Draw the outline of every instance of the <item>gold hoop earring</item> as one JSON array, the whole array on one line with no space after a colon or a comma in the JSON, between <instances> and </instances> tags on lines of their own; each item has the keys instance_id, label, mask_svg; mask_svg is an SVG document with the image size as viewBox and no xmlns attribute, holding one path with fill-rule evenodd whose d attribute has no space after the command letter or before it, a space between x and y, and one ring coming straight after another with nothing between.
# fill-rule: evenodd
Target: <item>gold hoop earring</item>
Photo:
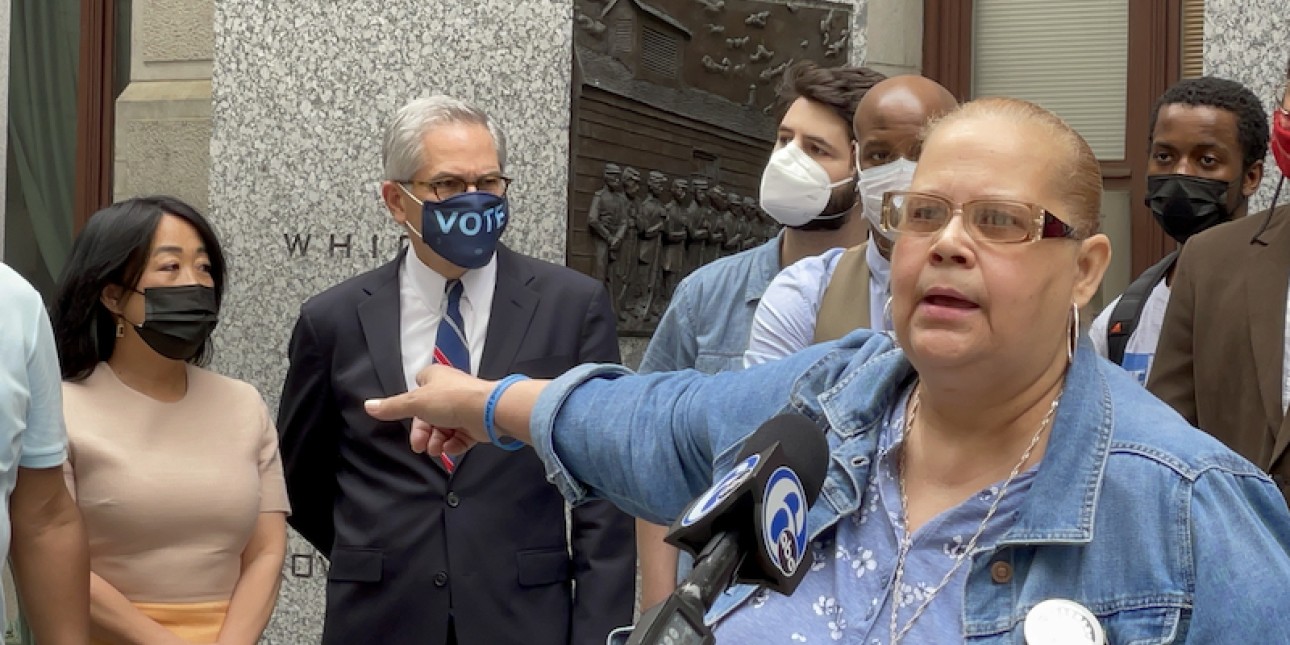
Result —
<instances>
[{"instance_id":1,"label":"gold hoop earring","mask_svg":"<svg viewBox=\"0 0 1290 645\"><path fill-rule=\"evenodd\" d=\"M115 335L116 338L120 338L124 337L125 333L125 328L124 323L119 320L116 324Z\"/></svg>"},{"instance_id":2,"label":"gold hoop earring","mask_svg":"<svg viewBox=\"0 0 1290 645\"><path fill-rule=\"evenodd\" d=\"M1078 346L1080 330L1079 312L1078 304L1072 303L1072 312L1071 323L1069 333L1068 356L1068 362L1073 362L1074 356L1077 350Z\"/></svg>"}]
</instances>

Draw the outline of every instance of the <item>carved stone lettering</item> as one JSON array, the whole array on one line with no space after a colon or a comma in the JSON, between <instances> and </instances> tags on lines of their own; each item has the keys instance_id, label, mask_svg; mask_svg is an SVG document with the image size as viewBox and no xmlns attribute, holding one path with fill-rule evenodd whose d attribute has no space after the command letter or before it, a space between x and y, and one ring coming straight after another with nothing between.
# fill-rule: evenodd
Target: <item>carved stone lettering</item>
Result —
<instances>
[{"instance_id":1,"label":"carved stone lettering","mask_svg":"<svg viewBox=\"0 0 1290 645\"><path fill-rule=\"evenodd\" d=\"M283 243L281 249L287 259L302 261L323 261L362 258L376 260L390 260L408 244L407 234L371 234L367 232L307 231L288 231L281 234Z\"/></svg>"}]
</instances>

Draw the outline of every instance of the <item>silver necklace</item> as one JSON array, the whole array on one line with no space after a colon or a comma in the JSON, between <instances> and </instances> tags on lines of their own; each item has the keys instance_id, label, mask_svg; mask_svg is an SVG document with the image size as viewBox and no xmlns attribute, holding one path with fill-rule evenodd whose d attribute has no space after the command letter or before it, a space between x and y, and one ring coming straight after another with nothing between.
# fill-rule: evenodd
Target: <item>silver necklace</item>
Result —
<instances>
[{"instance_id":1,"label":"silver necklace","mask_svg":"<svg viewBox=\"0 0 1290 645\"><path fill-rule=\"evenodd\" d=\"M993 502L968 543L959 553L950 569L933 589L927 593L909 620L898 630L898 611L903 574L907 556L912 544L912 533L908 528L908 502L905 483L905 467L909 438L920 404L919 392L916 387L906 419L900 460L899 487L904 518L904 530L898 549L896 569L891 592L891 612L889 628L889 645L897 645L927 608L936 595L941 591L975 548L977 542L997 510L1004 496L1024 465L1028 461L1045 430L1050 424L1055 414L1062 391L1057 394L1028 446L1000 488Z\"/></svg>"}]
</instances>

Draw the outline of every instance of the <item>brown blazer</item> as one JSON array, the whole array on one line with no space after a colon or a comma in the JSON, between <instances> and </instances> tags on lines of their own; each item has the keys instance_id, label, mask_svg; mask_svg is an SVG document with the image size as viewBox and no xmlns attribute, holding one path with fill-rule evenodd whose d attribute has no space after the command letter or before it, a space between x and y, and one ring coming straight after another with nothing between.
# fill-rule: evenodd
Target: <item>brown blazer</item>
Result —
<instances>
[{"instance_id":1,"label":"brown blazer","mask_svg":"<svg viewBox=\"0 0 1290 645\"><path fill-rule=\"evenodd\" d=\"M1177 263L1169 302L1147 388L1185 417L1190 423L1206 431L1272 475L1283 494L1290 501L1290 459L1286 456L1290 427L1282 402L1283 362L1286 350L1285 334L1287 295L1290 265L1290 205L1278 208L1268 229L1258 234L1267 216L1266 211L1218 226L1187 241Z\"/></svg>"}]
</instances>

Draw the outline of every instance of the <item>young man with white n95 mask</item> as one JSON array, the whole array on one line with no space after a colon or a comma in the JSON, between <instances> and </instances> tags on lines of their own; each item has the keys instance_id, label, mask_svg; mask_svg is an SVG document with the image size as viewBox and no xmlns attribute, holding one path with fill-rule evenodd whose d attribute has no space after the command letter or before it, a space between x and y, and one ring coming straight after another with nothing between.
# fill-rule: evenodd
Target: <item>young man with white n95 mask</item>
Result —
<instances>
[{"instance_id":1,"label":"young man with white n95 mask","mask_svg":"<svg viewBox=\"0 0 1290 645\"><path fill-rule=\"evenodd\" d=\"M779 89L779 121L774 149L763 172L760 189L760 207L784 227L780 234L767 242L699 268L680 283L649 344L640 367L641 373L696 369L708 373L742 369L754 311L768 284L783 267L832 248L853 246L864 241L865 223L856 214L855 147L850 125L862 95L885 77L863 67L823 68L807 61L788 68ZM642 609L663 601L676 585L677 551L662 542L666 528L638 521L637 527L642 579Z\"/></svg>"}]
</instances>

